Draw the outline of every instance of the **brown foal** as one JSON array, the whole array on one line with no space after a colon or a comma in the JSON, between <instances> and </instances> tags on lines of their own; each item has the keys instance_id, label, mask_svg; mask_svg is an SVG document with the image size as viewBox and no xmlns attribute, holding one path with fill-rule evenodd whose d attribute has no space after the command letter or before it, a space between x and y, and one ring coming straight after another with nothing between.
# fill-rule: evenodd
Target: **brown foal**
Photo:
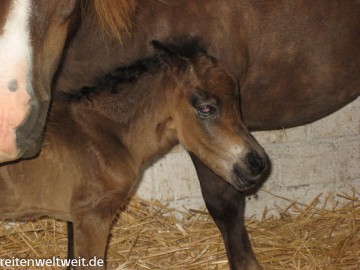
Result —
<instances>
[{"instance_id":1,"label":"brown foal","mask_svg":"<svg viewBox=\"0 0 360 270\"><path fill-rule=\"evenodd\" d=\"M73 222L74 230L74 255L85 259L104 258L109 229L115 213L126 199L140 173L151 160L164 154L178 143L183 144L187 150L197 157L217 174L233 185L244 190L252 188L260 183L268 165L267 155L241 122L237 82L231 74L220 62L203 51L198 41L189 39L173 44L164 45L158 42L152 42L157 51L154 56L138 62L126 68L121 68L104 78L102 85L91 88L84 88L76 94L66 94L55 98L49 118L42 150L39 156L33 159L4 165L0 167L0 218L5 219L19 219L46 216ZM89 267L78 267L85 270Z\"/></svg>"}]
</instances>

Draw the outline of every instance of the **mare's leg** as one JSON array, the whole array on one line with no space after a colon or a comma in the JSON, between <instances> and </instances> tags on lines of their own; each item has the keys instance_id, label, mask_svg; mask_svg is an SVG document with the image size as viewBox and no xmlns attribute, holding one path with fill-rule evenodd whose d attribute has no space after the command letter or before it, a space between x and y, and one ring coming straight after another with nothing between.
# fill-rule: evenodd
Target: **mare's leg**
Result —
<instances>
[{"instance_id":1,"label":"mare's leg","mask_svg":"<svg viewBox=\"0 0 360 270\"><path fill-rule=\"evenodd\" d=\"M247 232L244 223L245 195L234 188L224 180L215 174L209 169L198 159L194 155L190 155L192 159L196 169L200 183L203 196L208 210L219 229L222 235L227 253L231 270L260 270L262 268L257 261L251 246Z\"/></svg>"}]
</instances>

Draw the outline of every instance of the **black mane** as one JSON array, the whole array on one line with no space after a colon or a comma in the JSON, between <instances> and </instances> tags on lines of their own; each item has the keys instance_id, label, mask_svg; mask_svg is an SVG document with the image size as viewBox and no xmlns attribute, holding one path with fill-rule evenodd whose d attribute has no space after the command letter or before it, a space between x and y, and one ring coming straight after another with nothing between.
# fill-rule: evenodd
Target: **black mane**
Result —
<instances>
[{"instance_id":1,"label":"black mane","mask_svg":"<svg viewBox=\"0 0 360 270\"><path fill-rule=\"evenodd\" d=\"M90 98L100 93L105 92L116 93L116 84L129 83L136 82L142 74L155 70L160 68L160 63L158 59L153 57L147 59L141 60L129 66L125 67L119 67L115 69L112 73L108 74L99 80L99 83L95 86L87 86L83 87L80 91L68 92L63 92L58 94L58 98L67 101L80 101L86 99L90 100Z\"/></svg>"},{"instance_id":2,"label":"black mane","mask_svg":"<svg viewBox=\"0 0 360 270\"><path fill-rule=\"evenodd\" d=\"M206 54L207 52L207 47L201 39L197 37L181 37L183 38L172 39L168 41L159 43L161 42L154 40L152 41L152 45L158 50L162 50L166 52L171 54L172 53L176 54L178 56L190 59L197 56L200 53Z\"/></svg>"},{"instance_id":3,"label":"black mane","mask_svg":"<svg viewBox=\"0 0 360 270\"><path fill-rule=\"evenodd\" d=\"M115 85L125 83L132 83L137 81L143 73L154 72L161 69L166 69L166 62L163 60L171 55L188 59L192 59L201 53L205 54L206 52L205 47L200 38L182 38L162 43L155 41L151 42L155 49L155 53L150 57L137 61L133 64L126 67L118 67L111 73L99 80L99 84L95 86L85 86L79 91L57 93L57 98L67 101L80 101L84 99L89 99L93 96L103 92L117 93ZM176 65L185 65L184 61L178 61Z\"/></svg>"}]
</instances>

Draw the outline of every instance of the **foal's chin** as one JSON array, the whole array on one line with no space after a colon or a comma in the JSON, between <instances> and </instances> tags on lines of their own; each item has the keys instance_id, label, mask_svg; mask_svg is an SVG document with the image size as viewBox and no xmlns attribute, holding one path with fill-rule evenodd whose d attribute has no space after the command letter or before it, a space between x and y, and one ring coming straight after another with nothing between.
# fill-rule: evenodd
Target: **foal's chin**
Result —
<instances>
[{"instance_id":1,"label":"foal's chin","mask_svg":"<svg viewBox=\"0 0 360 270\"><path fill-rule=\"evenodd\" d=\"M205 165L217 175L227 182L237 190L240 192L246 192L250 190L253 190L260 186L266 178L263 172L253 175L247 165L239 159L219 158L219 156L214 157L210 155L206 156L200 156L191 151L188 151L193 155L197 156Z\"/></svg>"},{"instance_id":2,"label":"foal's chin","mask_svg":"<svg viewBox=\"0 0 360 270\"><path fill-rule=\"evenodd\" d=\"M231 173L230 179L228 182L236 189L241 192L255 191L262 185L269 175L270 171L270 163L266 161L266 164L262 170L262 171L255 175L248 170L248 169L243 167L238 164L240 163L234 163Z\"/></svg>"},{"instance_id":3,"label":"foal's chin","mask_svg":"<svg viewBox=\"0 0 360 270\"><path fill-rule=\"evenodd\" d=\"M270 172L270 163L266 163L262 171L255 175L251 171L247 166L239 162L235 162L232 166L225 165L222 171L219 166L213 171L240 192L249 192L256 191L264 182L267 178Z\"/></svg>"},{"instance_id":4,"label":"foal's chin","mask_svg":"<svg viewBox=\"0 0 360 270\"><path fill-rule=\"evenodd\" d=\"M234 169L235 167L237 168L239 167L235 165L231 166L229 163L225 164L222 161L218 162L216 167L207 165L204 161L206 166L228 183L240 192L246 192L255 189L260 185L259 183L259 179L256 177L251 177L249 176L241 170Z\"/></svg>"},{"instance_id":5,"label":"foal's chin","mask_svg":"<svg viewBox=\"0 0 360 270\"><path fill-rule=\"evenodd\" d=\"M232 176L228 182L237 190L241 192L245 192L255 190L263 183L262 178L260 177L252 178L254 177L249 177L245 175L240 172L240 174L238 171L234 171L233 173L232 171Z\"/></svg>"}]
</instances>

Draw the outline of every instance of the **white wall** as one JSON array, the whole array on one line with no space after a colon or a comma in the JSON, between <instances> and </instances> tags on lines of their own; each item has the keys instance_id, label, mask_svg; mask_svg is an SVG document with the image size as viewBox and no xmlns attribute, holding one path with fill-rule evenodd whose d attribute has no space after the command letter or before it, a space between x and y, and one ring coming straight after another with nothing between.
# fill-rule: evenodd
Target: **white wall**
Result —
<instances>
[{"instance_id":1,"label":"white wall","mask_svg":"<svg viewBox=\"0 0 360 270\"><path fill-rule=\"evenodd\" d=\"M270 194L268 191L276 195L307 203L319 193L349 191L349 184L355 186L360 192L360 97L339 111L314 123L296 128L277 131L257 132L253 133L269 154L272 164L272 173L261 191L256 196L248 197L247 216L255 215L260 216L265 206L268 210L275 209L277 205L286 205L290 203ZM198 209L204 207L199 185L193 165L186 152L180 147L176 147L173 151L157 162L145 172L144 177L136 195L149 199L156 199L178 208L184 207Z\"/></svg>"}]
</instances>

